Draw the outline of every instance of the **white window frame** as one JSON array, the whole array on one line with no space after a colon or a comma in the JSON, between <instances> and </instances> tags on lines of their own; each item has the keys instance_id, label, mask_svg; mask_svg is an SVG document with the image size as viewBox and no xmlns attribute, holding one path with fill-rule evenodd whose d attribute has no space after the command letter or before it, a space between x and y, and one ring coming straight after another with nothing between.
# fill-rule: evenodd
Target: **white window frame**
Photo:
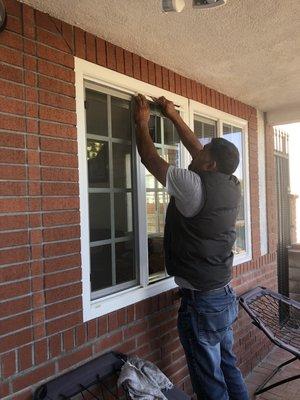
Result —
<instances>
[{"instance_id":1,"label":"white window frame","mask_svg":"<svg viewBox=\"0 0 300 400\"><path fill-rule=\"evenodd\" d=\"M234 125L235 126L243 129L245 139L243 142L245 178L245 202L244 206L245 212L245 226L246 228L245 233L246 251L241 254L235 255L233 263L234 266L244 263L252 259L251 227L250 198L249 162L248 141L248 121L200 103L193 100L189 100L189 124L192 130L194 129L194 114L208 118L217 122L217 136L220 137L222 124Z\"/></svg>"},{"instance_id":2,"label":"white window frame","mask_svg":"<svg viewBox=\"0 0 300 400\"><path fill-rule=\"evenodd\" d=\"M86 131L84 101L85 97L85 89L84 82L88 81L132 95L139 93L155 97L164 96L176 104L184 121L189 124L188 99L170 92L89 62L75 57L75 77L78 147L79 188L80 202L81 244L83 303L83 320L87 321L106 314L177 287L172 277L168 277L160 281L148 285L148 256L146 210L145 170L137 153L137 184L138 221L139 231L138 244L140 276L140 285L95 300L91 300L90 269L89 210L88 195L88 175L86 157ZM188 162L188 154L185 148L180 144L180 154L182 165L186 166Z\"/></svg>"},{"instance_id":3,"label":"white window frame","mask_svg":"<svg viewBox=\"0 0 300 400\"><path fill-rule=\"evenodd\" d=\"M268 236L267 213L266 185L266 170L265 147L265 135L266 137L265 128L265 120L264 113L257 109L257 116L258 138L258 164L259 166L258 170L259 192L259 200L260 222L260 245L261 255L264 255L268 253Z\"/></svg>"}]
</instances>

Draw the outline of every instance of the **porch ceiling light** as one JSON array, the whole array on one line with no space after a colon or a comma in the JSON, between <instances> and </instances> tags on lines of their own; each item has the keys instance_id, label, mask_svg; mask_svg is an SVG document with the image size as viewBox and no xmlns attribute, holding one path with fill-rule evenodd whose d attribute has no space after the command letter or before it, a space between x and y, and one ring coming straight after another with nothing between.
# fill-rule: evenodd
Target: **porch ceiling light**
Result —
<instances>
[{"instance_id":1,"label":"porch ceiling light","mask_svg":"<svg viewBox=\"0 0 300 400\"><path fill-rule=\"evenodd\" d=\"M163 0L162 3L162 7L164 12L180 12L184 9L185 5L185 0Z\"/></svg>"},{"instance_id":2,"label":"porch ceiling light","mask_svg":"<svg viewBox=\"0 0 300 400\"><path fill-rule=\"evenodd\" d=\"M196 8L203 8L201 9L207 8L211 8L223 5L226 3L226 0L193 0L193 7Z\"/></svg>"}]
</instances>

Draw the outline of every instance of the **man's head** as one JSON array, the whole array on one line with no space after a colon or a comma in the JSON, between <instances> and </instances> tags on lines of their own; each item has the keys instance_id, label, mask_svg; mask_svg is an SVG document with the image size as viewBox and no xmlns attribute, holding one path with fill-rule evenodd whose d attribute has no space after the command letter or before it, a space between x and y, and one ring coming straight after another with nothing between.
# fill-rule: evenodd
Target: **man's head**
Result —
<instances>
[{"instance_id":1,"label":"man's head","mask_svg":"<svg viewBox=\"0 0 300 400\"><path fill-rule=\"evenodd\" d=\"M195 172L206 171L211 171L220 172L229 175L233 174L238 166L239 162L239 152L237 148L234 144L223 138L213 138L211 142L204 147L192 161L189 167L189 169Z\"/></svg>"}]
</instances>

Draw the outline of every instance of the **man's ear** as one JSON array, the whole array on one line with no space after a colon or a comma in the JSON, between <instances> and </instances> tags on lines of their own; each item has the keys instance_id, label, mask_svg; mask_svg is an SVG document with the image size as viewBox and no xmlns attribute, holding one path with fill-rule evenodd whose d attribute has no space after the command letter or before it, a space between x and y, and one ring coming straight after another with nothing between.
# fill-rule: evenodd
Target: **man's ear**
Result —
<instances>
[{"instance_id":1,"label":"man's ear","mask_svg":"<svg viewBox=\"0 0 300 400\"><path fill-rule=\"evenodd\" d=\"M208 171L212 171L216 172L217 170L217 166L216 161L209 161L205 163L204 166L204 170Z\"/></svg>"}]
</instances>

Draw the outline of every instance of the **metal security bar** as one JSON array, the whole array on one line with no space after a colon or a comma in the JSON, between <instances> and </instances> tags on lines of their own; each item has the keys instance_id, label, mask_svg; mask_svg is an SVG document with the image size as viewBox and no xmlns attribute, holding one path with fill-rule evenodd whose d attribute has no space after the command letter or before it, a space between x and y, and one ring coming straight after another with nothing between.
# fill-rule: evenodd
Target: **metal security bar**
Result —
<instances>
[{"instance_id":1,"label":"metal security bar","mask_svg":"<svg viewBox=\"0 0 300 400\"><path fill-rule=\"evenodd\" d=\"M278 386L295 380L300 379L300 374L295 375L285 379L269 384L271 380L284 366L300 360L300 303L287 297L272 291L263 287L257 287L242 295L239 300L241 305L253 320L253 324L266 334L266 335L274 344L291 353L294 357L276 367L260 386L254 391L256 396ZM286 318L282 320L282 309L286 310Z\"/></svg>"},{"instance_id":2,"label":"metal security bar","mask_svg":"<svg viewBox=\"0 0 300 400\"><path fill-rule=\"evenodd\" d=\"M117 383L119 372L124 362L124 355L118 353L110 352L75 369L65 374L54 379L38 388L34 394L34 400L76 400L83 399L87 400L92 399L105 400L124 399L129 399L128 395L122 388L118 388Z\"/></svg>"},{"instance_id":3,"label":"metal security bar","mask_svg":"<svg viewBox=\"0 0 300 400\"><path fill-rule=\"evenodd\" d=\"M289 165L289 157L288 144L289 138L288 133L279 130L275 128L274 131L274 148L276 175L277 201L278 233L277 257L278 259L278 287L279 293L288 296L289 294L288 259L288 252L287 247L291 244L290 235L290 213L289 198L290 188Z\"/></svg>"},{"instance_id":4,"label":"metal security bar","mask_svg":"<svg viewBox=\"0 0 300 400\"><path fill-rule=\"evenodd\" d=\"M128 357L124 354L112 351L92 360L77 368L53 379L39 387L34 394L33 400L90 400L94 399L101 400L129 400L131 398L127 391L126 386L118 387L117 382L121 368ZM175 386L169 390L161 391L168 400L191 400L190 397Z\"/></svg>"}]
</instances>

